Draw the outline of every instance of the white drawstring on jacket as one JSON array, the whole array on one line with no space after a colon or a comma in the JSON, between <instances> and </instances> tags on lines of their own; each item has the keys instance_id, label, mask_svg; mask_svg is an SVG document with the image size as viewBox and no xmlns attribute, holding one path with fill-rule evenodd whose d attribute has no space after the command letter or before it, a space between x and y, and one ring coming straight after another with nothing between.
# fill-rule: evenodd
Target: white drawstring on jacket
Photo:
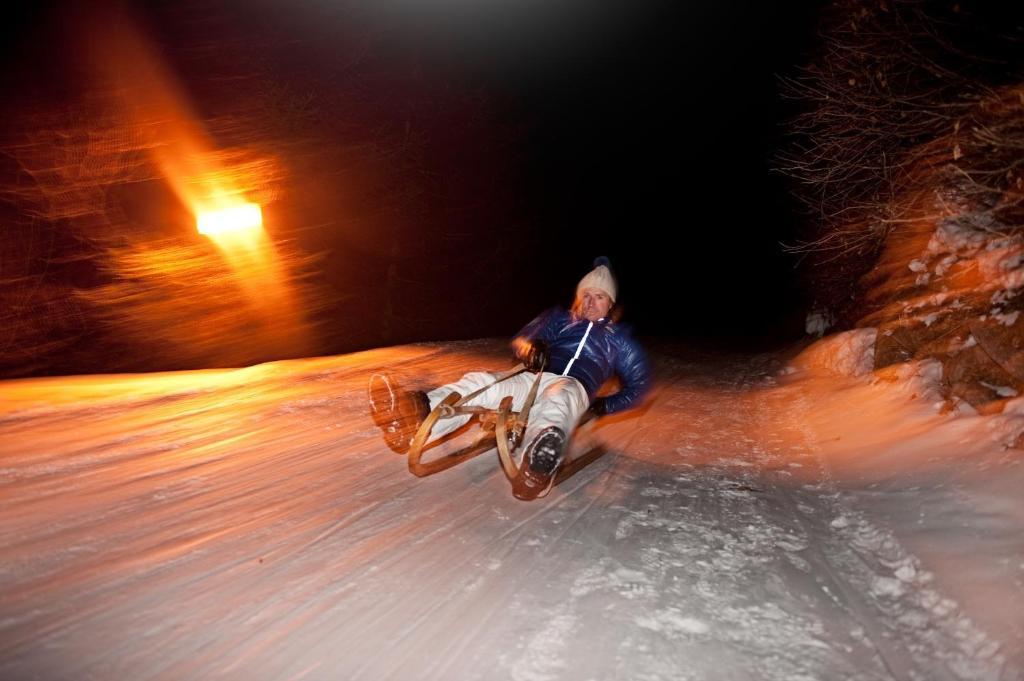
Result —
<instances>
[{"instance_id":1,"label":"white drawstring on jacket","mask_svg":"<svg viewBox=\"0 0 1024 681\"><path fill-rule=\"evenodd\" d=\"M573 357L569 362L561 375L564 376L568 376L571 368L576 360L580 355L586 341L593 326L593 322L588 322L588 326L584 335L579 344Z\"/></svg>"}]
</instances>

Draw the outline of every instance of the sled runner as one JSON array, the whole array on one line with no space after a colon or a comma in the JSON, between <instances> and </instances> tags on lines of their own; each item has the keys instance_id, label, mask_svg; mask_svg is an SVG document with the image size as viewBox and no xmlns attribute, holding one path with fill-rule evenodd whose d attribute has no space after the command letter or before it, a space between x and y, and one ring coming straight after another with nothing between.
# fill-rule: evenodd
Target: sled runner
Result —
<instances>
[{"instance_id":1,"label":"sled runner","mask_svg":"<svg viewBox=\"0 0 1024 681\"><path fill-rule=\"evenodd\" d=\"M409 471L421 478L440 472L495 448L503 471L508 480L514 483L522 466L526 465L525 458L519 453L540 383L541 371L536 376L521 410L513 410L512 395L503 398L496 409L466 404L476 396L497 384L526 371L525 366L521 364L498 376L494 382L465 396L453 391L436 406L422 423L413 439L407 455ZM467 415L478 417L482 432L473 443L456 451L428 461L423 460L424 453L448 440L448 435L431 441L431 432L439 420ZM553 482L557 483L580 468L567 458ZM577 430L594 416L588 412L577 426ZM592 451L587 453L584 464L597 458Z\"/></svg>"}]
</instances>

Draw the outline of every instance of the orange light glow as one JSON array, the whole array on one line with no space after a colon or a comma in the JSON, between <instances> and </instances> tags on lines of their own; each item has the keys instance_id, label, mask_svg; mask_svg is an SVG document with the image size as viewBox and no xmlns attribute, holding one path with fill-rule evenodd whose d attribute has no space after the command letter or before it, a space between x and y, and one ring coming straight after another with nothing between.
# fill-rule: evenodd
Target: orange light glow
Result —
<instances>
[{"instance_id":1,"label":"orange light glow","mask_svg":"<svg viewBox=\"0 0 1024 681\"><path fill-rule=\"evenodd\" d=\"M200 212L197 218L197 227L200 234L212 236L229 233L260 229L262 225L262 213L259 205L251 203L244 203L239 205L212 211Z\"/></svg>"},{"instance_id":2,"label":"orange light glow","mask_svg":"<svg viewBox=\"0 0 1024 681\"><path fill-rule=\"evenodd\" d=\"M197 232L209 238L233 273L232 279L213 279L210 288L227 284L232 293L241 293L251 319L258 320L258 337L252 336L253 345L267 349L264 355L302 355L310 351L309 328L301 301L291 279L291 271L263 226L263 208L274 198L280 171L277 162L254 147L221 147L209 133L171 67L144 32L132 21L100 12L89 45L102 82L109 83L121 101L120 113L138 146L147 150L155 168L193 217ZM145 271L166 274L175 264L146 263Z\"/></svg>"}]
</instances>

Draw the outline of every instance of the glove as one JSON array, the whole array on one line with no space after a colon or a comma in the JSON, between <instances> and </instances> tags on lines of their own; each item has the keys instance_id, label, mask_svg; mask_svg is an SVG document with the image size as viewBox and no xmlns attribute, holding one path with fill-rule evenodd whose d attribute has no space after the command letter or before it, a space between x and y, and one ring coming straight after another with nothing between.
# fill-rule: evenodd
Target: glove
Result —
<instances>
[{"instance_id":1,"label":"glove","mask_svg":"<svg viewBox=\"0 0 1024 681\"><path fill-rule=\"evenodd\" d=\"M589 411L590 411L597 416L603 416L608 413L607 406L607 401L605 397L596 397L590 405Z\"/></svg>"},{"instance_id":2,"label":"glove","mask_svg":"<svg viewBox=\"0 0 1024 681\"><path fill-rule=\"evenodd\" d=\"M540 373L547 364L549 354L547 344L541 340L535 340L530 342L528 348L524 351L520 357L526 369L533 373Z\"/></svg>"}]
</instances>

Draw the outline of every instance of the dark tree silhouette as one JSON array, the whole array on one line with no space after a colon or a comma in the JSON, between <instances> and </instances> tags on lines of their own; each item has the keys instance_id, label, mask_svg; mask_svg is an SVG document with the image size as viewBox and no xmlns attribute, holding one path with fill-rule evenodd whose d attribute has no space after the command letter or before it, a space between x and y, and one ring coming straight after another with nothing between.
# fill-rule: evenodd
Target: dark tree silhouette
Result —
<instances>
[{"instance_id":1,"label":"dark tree silhouette","mask_svg":"<svg viewBox=\"0 0 1024 681\"><path fill-rule=\"evenodd\" d=\"M792 122L793 143L781 157L780 168L791 176L812 221L807 239L790 247L806 257L807 275L820 307L842 327L876 327L875 368L914 358L938 358L951 394L978 407L1024 387L1024 324L1018 323L1024 272L1024 12L1021 7L980 2L882 1L842 0L831 5L822 26L820 51L810 65L785 82L788 93L807 108Z\"/></svg>"},{"instance_id":2,"label":"dark tree silhouette","mask_svg":"<svg viewBox=\"0 0 1024 681\"><path fill-rule=\"evenodd\" d=\"M779 168L794 179L794 189L811 217L807 238L790 248L806 255L818 300L848 322L860 313L850 293L859 278L872 268L887 237L903 225L938 215L914 194L933 188L939 172L973 196L990 192L1003 192L1015 182L1012 159L1003 173L976 169L979 157L966 158L967 145L1012 158L1019 141L1006 125L978 129L975 117L991 103L1005 101L1004 89L1024 81L1024 37L1019 10L982 2L935 2L924 0L839 0L823 13L818 52L809 65L784 80L784 91L804 108L791 124L792 143L779 157Z\"/></svg>"}]
</instances>

